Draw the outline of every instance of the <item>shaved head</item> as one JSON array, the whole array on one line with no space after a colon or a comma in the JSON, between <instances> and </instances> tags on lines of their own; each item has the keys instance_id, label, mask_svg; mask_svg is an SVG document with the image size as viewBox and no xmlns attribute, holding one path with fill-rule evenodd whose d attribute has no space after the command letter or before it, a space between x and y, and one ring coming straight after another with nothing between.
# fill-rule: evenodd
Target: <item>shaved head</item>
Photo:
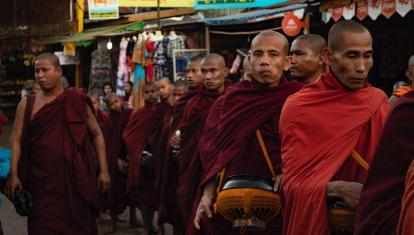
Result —
<instances>
[{"instance_id":1,"label":"shaved head","mask_svg":"<svg viewBox=\"0 0 414 235\"><path fill-rule=\"evenodd\" d=\"M289 49L289 42L285 36L279 32L273 31L267 30L269 31L264 31L260 33L256 36L254 38L252 41L251 45L252 49L258 42L261 38L278 38L283 45L283 51L287 56Z\"/></svg>"},{"instance_id":2,"label":"shaved head","mask_svg":"<svg viewBox=\"0 0 414 235\"><path fill-rule=\"evenodd\" d=\"M326 41L322 36L315 34L305 34L298 37L294 40L292 44L293 44L296 42L304 42L308 48L309 48L316 54L320 54L324 51L323 50L327 45Z\"/></svg>"},{"instance_id":3,"label":"shaved head","mask_svg":"<svg viewBox=\"0 0 414 235\"><path fill-rule=\"evenodd\" d=\"M156 89L156 85L155 82L151 82L153 81L146 83L144 86L144 91L150 90L154 90Z\"/></svg>"},{"instance_id":4,"label":"shaved head","mask_svg":"<svg viewBox=\"0 0 414 235\"><path fill-rule=\"evenodd\" d=\"M226 65L224 57L218 54L213 53L204 57L201 62L203 64L205 64L209 62L217 62L217 65L222 66L221 68L227 67L226 66Z\"/></svg>"},{"instance_id":5,"label":"shaved head","mask_svg":"<svg viewBox=\"0 0 414 235\"><path fill-rule=\"evenodd\" d=\"M36 60L42 60L46 59L50 61L53 66L57 68L61 68L59 59L56 55L52 53L46 52L41 54L36 57Z\"/></svg>"},{"instance_id":6,"label":"shaved head","mask_svg":"<svg viewBox=\"0 0 414 235\"><path fill-rule=\"evenodd\" d=\"M414 55L413 55L409 58L408 67L408 68L413 69L414 69Z\"/></svg>"},{"instance_id":7,"label":"shaved head","mask_svg":"<svg viewBox=\"0 0 414 235\"><path fill-rule=\"evenodd\" d=\"M361 24L356 22L352 20L343 20L345 21L340 21L334 24L329 31L328 38L328 46L331 50L335 50L340 49L343 44L344 39L345 37L344 35L349 32L352 33L362 34L367 34L371 37L371 41L372 39L371 35L367 28Z\"/></svg>"},{"instance_id":8,"label":"shaved head","mask_svg":"<svg viewBox=\"0 0 414 235\"><path fill-rule=\"evenodd\" d=\"M172 85L172 84L169 78L167 77L163 77L159 79L156 84L158 85L159 84L164 82L164 83L168 85Z\"/></svg>"},{"instance_id":9,"label":"shaved head","mask_svg":"<svg viewBox=\"0 0 414 235\"><path fill-rule=\"evenodd\" d=\"M174 87L180 87L180 86L184 87L188 87L188 82L185 80L180 79L176 81L175 80Z\"/></svg>"}]
</instances>

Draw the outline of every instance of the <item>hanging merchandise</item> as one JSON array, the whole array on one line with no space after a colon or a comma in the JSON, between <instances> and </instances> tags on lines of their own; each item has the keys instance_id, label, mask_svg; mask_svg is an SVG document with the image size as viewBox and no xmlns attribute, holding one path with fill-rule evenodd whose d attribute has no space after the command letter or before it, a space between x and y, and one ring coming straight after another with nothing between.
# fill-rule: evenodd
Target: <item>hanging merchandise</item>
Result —
<instances>
[{"instance_id":1,"label":"hanging merchandise","mask_svg":"<svg viewBox=\"0 0 414 235\"><path fill-rule=\"evenodd\" d=\"M93 51L91 55L91 66L89 84L89 91L94 91L99 92L101 96L104 83L112 83L111 72L111 55L109 51L103 51L98 49L98 50Z\"/></svg>"},{"instance_id":2,"label":"hanging merchandise","mask_svg":"<svg viewBox=\"0 0 414 235\"><path fill-rule=\"evenodd\" d=\"M405 17L406 14L410 11L412 6L410 5L410 1L408 0L397 0L396 4L396 8L397 12L402 16L400 17ZM414 0L412 0L411 1L414 5Z\"/></svg>"},{"instance_id":3,"label":"hanging merchandise","mask_svg":"<svg viewBox=\"0 0 414 235\"><path fill-rule=\"evenodd\" d=\"M355 3L353 3L351 4L343 7L343 16L345 20L349 20L353 18L355 15Z\"/></svg>"},{"instance_id":4,"label":"hanging merchandise","mask_svg":"<svg viewBox=\"0 0 414 235\"><path fill-rule=\"evenodd\" d=\"M169 42L169 38L168 37L164 37L160 42L156 43L154 53L153 63L154 67L154 76L155 80L158 80L163 77L169 77L170 75L169 69L168 66L168 56L167 51Z\"/></svg>"},{"instance_id":5,"label":"hanging merchandise","mask_svg":"<svg viewBox=\"0 0 414 235\"><path fill-rule=\"evenodd\" d=\"M383 15L388 19L396 12L396 0L382 0L381 3L381 10Z\"/></svg>"},{"instance_id":6,"label":"hanging merchandise","mask_svg":"<svg viewBox=\"0 0 414 235\"><path fill-rule=\"evenodd\" d=\"M154 79L154 69L153 62L154 46L154 42L148 37L146 44L145 58L146 62L145 65L145 69L146 81L153 81Z\"/></svg>"},{"instance_id":7,"label":"hanging merchandise","mask_svg":"<svg viewBox=\"0 0 414 235\"><path fill-rule=\"evenodd\" d=\"M356 17L361 21L365 19L368 15L368 0L363 0L356 3Z\"/></svg>"},{"instance_id":8,"label":"hanging merchandise","mask_svg":"<svg viewBox=\"0 0 414 235\"><path fill-rule=\"evenodd\" d=\"M129 75L127 59L126 53L127 49L128 43L127 39L123 37L121 40L120 44L118 65L117 78L116 91L117 95L123 96L125 95L124 88L124 82L128 81L129 79Z\"/></svg>"},{"instance_id":9,"label":"hanging merchandise","mask_svg":"<svg viewBox=\"0 0 414 235\"><path fill-rule=\"evenodd\" d=\"M134 85L134 91L138 91L139 85L138 87L139 81L145 81L145 74L144 65L145 59L144 55L145 51L145 42L142 34L140 34L136 43L134 47L134 50L132 56L132 60L135 64L134 79L133 81Z\"/></svg>"}]
</instances>

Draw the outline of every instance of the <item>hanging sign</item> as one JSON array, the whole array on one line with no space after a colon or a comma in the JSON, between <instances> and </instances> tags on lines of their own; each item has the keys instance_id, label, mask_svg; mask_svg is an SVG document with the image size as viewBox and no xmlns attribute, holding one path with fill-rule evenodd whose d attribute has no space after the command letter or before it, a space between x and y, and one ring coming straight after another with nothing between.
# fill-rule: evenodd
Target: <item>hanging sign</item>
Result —
<instances>
[{"instance_id":1,"label":"hanging sign","mask_svg":"<svg viewBox=\"0 0 414 235\"><path fill-rule=\"evenodd\" d=\"M113 19L118 19L119 15L118 0L88 0L89 14L89 19L92 20Z\"/></svg>"},{"instance_id":2,"label":"hanging sign","mask_svg":"<svg viewBox=\"0 0 414 235\"><path fill-rule=\"evenodd\" d=\"M297 36L301 31L304 26L304 24L297 16L290 12L285 14L283 19L282 22L282 29L285 34L291 37Z\"/></svg>"},{"instance_id":3,"label":"hanging sign","mask_svg":"<svg viewBox=\"0 0 414 235\"><path fill-rule=\"evenodd\" d=\"M76 52L76 47L75 43L69 42L67 43L65 43L64 46L63 55L66 56L75 56Z\"/></svg>"},{"instance_id":4,"label":"hanging sign","mask_svg":"<svg viewBox=\"0 0 414 235\"><path fill-rule=\"evenodd\" d=\"M119 7L157 7L157 0L118 0L119 2ZM159 0L160 4L160 7L186 7L193 8L194 6L194 0Z\"/></svg>"},{"instance_id":5,"label":"hanging sign","mask_svg":"<svg viewBox=\"0 0 414 235\"><path fill-rule=\"evenodd\" d=\"M333 21L338 21L343 15L343 7L337 7L339 8L334 8L332 11L332 18L335 20Z\"/></svg>"},{"instance_id":6,"label":"hanging sign","mask_svg":"<svg viewBox=\"0 0 414 235\"><path fill-rule=\"evenodd\" d=\"M268 6L286 2L288 2L288 0L193 0L195 1L194 8L196 10L219 9L232 8L256 8Z\"/></svg>"},{"instance_id":7,"label":"hanging sign","mask_svg":"<svg viewBox=\"0 0 414 235\"><path fill-rule=\"evenodd\" d=\"M356 17L361 21L365 19L368 15L368 0L364 0L356 3Z\"/></svg>"},{"instance_id":8,"label":"hanging sign","mask_svg":"<svg viewBox=\"0 0 414 235\"><path fill-rule=\"evenodd\" d=\"M382 0L381 3L381 10L383 15L388 19L396 12L396 0Z\"/></svg>"}]
</instances>

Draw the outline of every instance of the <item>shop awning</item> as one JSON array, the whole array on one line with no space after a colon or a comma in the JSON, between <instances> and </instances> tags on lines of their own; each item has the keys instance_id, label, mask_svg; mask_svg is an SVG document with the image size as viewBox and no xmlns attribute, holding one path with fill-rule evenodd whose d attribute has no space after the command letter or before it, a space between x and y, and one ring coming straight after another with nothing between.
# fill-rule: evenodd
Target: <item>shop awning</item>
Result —
<instances>
[{"instance_id":1,"label":"shop awning","mask_svg":"<svg viewBox=\"0 0 414 235\"><path fill-rule=\"evenodd\" d=\"M94 42L98 36L107 36L113 34L119 34L137 31L144 27L144 22L135 22L137 23L132 23L124 25L120 25L103 27L95 28L86 30L80 33L76 33L70 36L51 37L40 39L43 43L47 44L64 43L69 42L74 43L78 46L87 46Z\"/></svg>"},{"instance_id":2,"label":"shop awning","mask_svg":"<svg viewBox=\"0 0 414 235\"><path fill-rule=\"evenodd\" d=\"M304 11L307 5L308 4L296 4L274 9L268 9L253 11L220 17L204 19L200 21L208 25L222 25L251 23L258 22L275 18L282 17L284 12L289 12L293 11L299 18L303 18Z\"/></svg>"}]
</instances>

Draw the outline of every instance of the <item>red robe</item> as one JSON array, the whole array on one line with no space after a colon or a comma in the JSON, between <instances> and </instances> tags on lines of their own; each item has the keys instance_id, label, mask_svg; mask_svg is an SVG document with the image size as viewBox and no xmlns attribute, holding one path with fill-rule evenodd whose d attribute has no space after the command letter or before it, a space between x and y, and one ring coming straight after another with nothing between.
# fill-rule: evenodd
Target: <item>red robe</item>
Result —
<instances>
[{"instance_id":1,"label":"red robe","mask_svg":"<svg viewBox=\"0 0 414 235\"><path fill-rule=\"evenodd\" d=\"M195 198L201 176L201 164L199 158L198 147L199 141L203 132L206 119L210 109L214 102L220 95L219 93L210 91L204 88L192 98L188 102L184 109L183 116L178 128L181 132L181 147L178 158L179 168L179 178L177 192L177 196L184 224L188 222L191 213L193 202Z\"/></svg>"},{"instance_id":2,"label":"red robe","mask_svg":"<svg viewBox=\"0 0 414 235\"><path fill-rule=\"evenodd\" d=\"M407 172L405 187L405 191L404 195L402 199L402 208L397 230L397 235L410 235L414 234L414 222L413 224L414 218L414 161L413 161Z\"/></svg>"},{"instance_id":3,"label":"red robe","mask_svg":"<svg viewBox=\"0 0 414 235\"><path fill-rule=\"evenodd\" d=\"M105 121L108 116L108 115L100 110L99 109L95 116L98 124L104 134L104 129Z\"/></svg>"},{"instance_id":4,"label":"red robe","mask_svg":"<svg viewBox=\"0 0 414 235\"><path fill-rule=\"evenodd\" d=\"M154 164L147 168L142 168L141 163L142 151L147 150L154 154L154 150L158 147L154 145L159 136L162 125L162 121L165 114L171 106L163 103L159 103L151 107L147 105L137 110L133 113L123 134L125 144L129 157L129 165L127 181L127 190L129 194L129 198L134 205L146 204L155 207L157 206L158 202L157 192L154 186L156 178Z\"/></svg>"},{"instance_id":5,"label":"red robe","mask_svg":"<svg viewBox=\"0 0 414 235\"><path fill-rule=\"evenodd\" d=\"M274 87L266 87L256 81L243 81L228 88L225 95L219 98L211 109L203 136L200 141L200 154L203 170L202 187L224 169L226 170L225 177L236 175L251 175L264 176L272 178L271 172L267 164L254 131L259 129L263 137L272 162L277 174L281 174L280 161L280 143L278 131L278 123L281 109L287 97L300 89L302 85L298 83L290 83L283 77L280 84ZM240 232L232 228L232 223L226 220L220 214L214 214L212 219L203 217L201 222L202 234L239 234ZM280 234L282 226L279 216L266 225L266 230L255 234ZM194 218L195 212L201 196L201 189L194 204L191 222ZM192 234L196 233L192 222L185 234Z\"/></svg>"},{"instance_id":6,"label":"red robe","mask_svg":"<svg viewBox=\"0 0 414 235\"><path fill-rule=\"evenodd\" d=\"M75 89L65 89L65 91L54 100L43 107L36 113L30 122L30 118L35 96L28 96L22 139L22 154L20 160L18 173L23 185L32 195L33 209L32 213L28 218L28 233L35 235L40 234L44 235L53 234L71 235L75 234L84 235L96 234L95 210L97 206L98 199L96 169L93 163L93 149L87 126L87 104L93 110L90 99Z\"/></svg>"},{"instance_id":7,"label":"red robe","mask_svg":"<svg viewBox=\"0 0 414 235\"><path fill-rule=\"evenodd\" d=\"M124 176L118 169L117 159L119 158L125 161L127 161L126 157L127 153L124 145L122 135L128 122L129 117L131 116L132 110L130 109L124 109L119 113L111 114L106 118L104 127L105 131L105 141L107 152L107 157L108 167L111 178L111 187L105 195L105 206L111 209L113 214L119 214L123 212L126 207L127 203L126 192L126 188Z\"/></svg>"},{"instance_id":8,"label":"red robe","mask_svg":"<svg viewBox=\"0 0 414 235\"><path fill-rule=\"evenodd\" d=\"M184 225L178 205L178 201L176 193L178 185L179 172L178 167L178 162L171 159L171 153L172 149L167 141L165 149L165 153L162 172L162 179L160 187L160 205L158 213L162 221L167 222L173 225L175 231L184 231ZM170 138L174 135L182 118L183 113L186 105L191 98L199 92L197 91L191 91L177 101L174 107L168 132L167 136Z\"/></svg>"},{"instance_id":9,"label":"red robe","mask_svg":"<svg viewBox=\"0 0 414 235\"><path fill-rule=\"evenodd\" d=\"M375 157L370 168L367 180L364 186L357 211L356 216L355 234L394 234L395 232L401 210L401 202L404 190L405 175L410 164L414 159L414 126L411 121L414 120L414 92L411 92L400 98L390 115L384 127L376 152Z\"/></svg>"},{"instance_id":10,"label":"red robe","mask_svg":"<svg viewBox=\"0 0 414 235\"><path fill-rule=\"evenodd\" d=\"M327 211L326 186L329 181L334 180L356 181L362 183L366 180L366 172L349 156L354 149L369 163L371 162L381 129L385 121L388 110L387 96L380 90L372 87L367 83L360 89L352 91L345 88L328 70L317 82L307 86L299 92L288 98L282 112L280 123L280 129L282 141L282 168L284 180L283 184L282 207L284 226L284 234L327 234L329 230Z\"/></svg>"}]
</instances>

